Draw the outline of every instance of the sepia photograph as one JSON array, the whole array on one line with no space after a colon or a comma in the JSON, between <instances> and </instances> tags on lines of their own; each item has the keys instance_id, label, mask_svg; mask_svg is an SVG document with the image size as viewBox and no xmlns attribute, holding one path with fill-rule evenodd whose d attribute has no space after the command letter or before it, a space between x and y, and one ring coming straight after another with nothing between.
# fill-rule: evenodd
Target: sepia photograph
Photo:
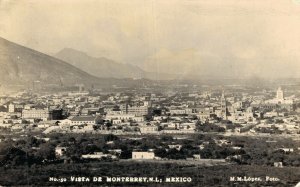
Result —
<instances>
[{"instance_id":1,"label":"sepia photograph","mask_svg":"<svg viewBox=\"0 0 300 187\"><path fill-rule=\"evenodd\" d=\"M0 186L41 186L170 187L274 187L300 187L300 0L107 0L0 0Z\"/></svg>"}]
</instances>

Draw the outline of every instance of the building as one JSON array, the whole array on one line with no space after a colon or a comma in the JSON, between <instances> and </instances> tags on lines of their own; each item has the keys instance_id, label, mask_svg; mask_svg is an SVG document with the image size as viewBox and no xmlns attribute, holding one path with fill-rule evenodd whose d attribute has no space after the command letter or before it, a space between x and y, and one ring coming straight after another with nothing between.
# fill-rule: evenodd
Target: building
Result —
<instances>
[{"instance_id":1,"label":"building","mask_svg":"<svg viewBox=\"0 0 300 187\"><path fill-rule=\"evenodd\" d=\"M227 114L228 116L227 109L227 105L225 95L223 90L221 98L221 108L220 106L221 110L221 117L223 120L227 120Z\"/></svg>"},{"instance_id":2,"label":"building","mask_svg":"<svg viewBox=\"0 0 300 187\"><path fill-rule=\"evenodd\" d=\"M10 113L14 113L15 111L15 105L13 104L9 104L8 107L8 112Z\"/></svg>"},{"instance_id":3,"label":"building","mask_svg":"<svg viewBox=\"0 0 300 187\"><path fill-rule=\"evenodd\" d=\"M279 87L276 93L276 97L272 99L267 100L259 106L262 108L267 109L273 109L271 110L278 109L286 109L288 111L294 111L295 109L295 104L293 99L291 98L285 98L285 96L283 90Z\"/></svg>"},{"instance_id":4,"label":"building","mask_svg":"<svg viewBox=\"0 0 300 187\"><path fill-rule=\"evenodd\" d=\"M153 134L158 133L158 127L153 125L145 125L138 127L140 128L140 132L143 134Z\"/></svg>"},{"instance_id":5,"label":"building","mask_svg":"<svg viewBox=\"0 0 300 187\"><path fill-rule=\"evenodd\" d=\"M282 168L283 167L283 163L281 162L274 162L274 167L277 167ZM297 186L298 186L298 185L297 184Z\"/></svg>"},{"instance_id":6,"label":"building","mask_svg":"<svg viewBox=\"0 0 300 187\"><path fill-rule=\"evenodd\" d=\"M131 106L127 104L128 105L124 105L120 106L120 110L122 111L126 114L132 114L137 116L141 116L146 115L149 113L149 108L146 104L146 106Z\"/></svg>"},{"instance_id":7,"label":"building","mask_svg":"<svg viewBox=\"0 0 300 187\"><path fill-rule=\"evenodd\" d=\"M22 111L24 107L23 105L13 104L12 103L8 105L8 112L11 113L18 112L22 112Z\"/></svg>"},{"instance_id":8,"label":"building","mask_svg":"<svg viewBox=\"0 0 300 187\"><path fill-rule=\"evenodd\" d=\"M201 160L201 155L199 154L194 154L193 156L194 160Z\"/></svg>"},{"instance_id":9,"label":"building","mask_svg":"<svg viewBox=\"0 0 300 187\"><path fill-rule=\"evenodd\" d=\"M71 124L72 126L77 125L81 125L85 124L90 125L91 123L91 125L95 124L95 117L93 116L75 116L71 119L69 120L71 120Z\"/></svg>"},{"instance_id":10,"label":"building","mask_svg":"<svg viewBox=\"0 0 300 187\"><path fill-rule=\"evenodd\" d=\"M106 158L117 159L117 156L115 155L107 154L103 154L103 152L96 152L92 154L85 154L81 156L83 159L99 159Z\"/></svg>"},{"instance_id":11,"label":"building","mask_svg":"<svg viewBox=\"0 0 300 187\"><path fill-rule=\"evenodd\" d=\"M213 117L214 114L213 111L208 109L209 110L202 109L204 110L200 110L197 116L199 120L203 123L204 123L210 119L212 117Z\"/></svg>"},{"instance_id":12,"label":"building","mask_svg":"<svg viewBox=\"0 0 300 187\"><path fill-rule=\"evenodd\" d=\"M100 159L104 157L107 157L101 152L96 152L92 154L86 154L82 155L82 158L89 159Z\"/></svg>"},{"instance_id":13,"label":"building","mask_svg":"<svg viewBox=\"0 0 300 187\"><path fill-rule=\"evenodd\" d=\"M31 109L29 110L23 110L22 113L22 118L25 119L47 119L47 120L51 119L51 115L49 110L47 109Z\"/></svg>"},{"instance_id":14,"label":"building","mask_svg":"<svg viewBox=\"0 0 300 187\"><path fill-rule=\"evenodd\" d=\"M280 106L281 105L293 105L294 103L295 102L291 99L287 98L284 97L284 93L282 89L280 88L282 87L279 87L276 93L276 97L273 99L267 100L266 99L265 104L276 104Z\"/></svg>"},{"instance_id":15,"label":"building","mask_svg":"<svg viewBox=\"0 0 300 187\"><path fill-rule=\"evenodd\" d=\"M54 110L50 110L50 116L51 120L61 120L63 117L62 113L63 115L63 110L61 109L52 109Z\"/></svg>"},{"instance_id":16,"label":"building","mask_svg":"<svg viewBox=\"0 0 300 187\"><path fill-rule=\"evenodd\" d=\"M277 150L281 150L285 152L286 153L290 153L294 152L294 149L292 148L280 148Z\"/></svg>"},{"instance_id":17,"label":"building","mask_svg":"<svg viewBox=\"0 0 300 187\"><path fill-rule=\"evenodd\" d=\"M280 88L282 87L279 87L276 94L276 97L278 101L283 101L284 99L284 93L282 89Z\"/></svg>"},{"instance_id":18,"label":"building","mask_svg":"<svg viewBox=\"0 0 300 187\"><path fill-rule=\"evenodd\" d=\"M167 146L171 149L175 149L179 151L181 150L182 146L183 145L177 144L173 145L169 145Z\"/></svg>"},{"instance_id":19,"label":"building","mask_svg":"<svg viewBox=\"0 0 300 187\"><path fill-rule=\"evenodd\" d=\"M61 157L61 156L65 155L67 149L68 148L64 147L57 146L55 149L55 154L57 157Z\"/></svg>"},{"instance_id":20,"label":"building","mask_svg":"<svg viewBox=\"0 0 300 187\"><path fill-rule=\"evenodd\" d=\"M181 115L186 114L186 110L182 108L170 108L170 110L169 110L171 115Z\"/></svg>"},{"instance_id":21,"label":"building","mask_svg":"<svg viewBox=\"0 0 300 187\"><path fill-rule=\"evenodd\" d=\"M132 120L136 117L135 116L134 114L107 114L105 118L107 120L111 120L115 119L127 121L128 120Z\"/></svg>"},{"instance_id":22,"label":"building","mask_svg":"<svg viewBox=\"0 0 300 187\"><path fill-rule=\"evenodd\" d=\"M155 156L154 152L137 152L133 151L132 154L132 159L154 159L155 157Z\"/></svg>"},{"instance_id":23,"label":"building","mask_svg":"<svg viewBox=\"0 0 300 187\"><path fill-rule=\"evenodd\" d=\"M95 115L99 113L104 113L104 109L102 108L83 108L81 112L81 115Z\"/></svg>"}]
</instances>

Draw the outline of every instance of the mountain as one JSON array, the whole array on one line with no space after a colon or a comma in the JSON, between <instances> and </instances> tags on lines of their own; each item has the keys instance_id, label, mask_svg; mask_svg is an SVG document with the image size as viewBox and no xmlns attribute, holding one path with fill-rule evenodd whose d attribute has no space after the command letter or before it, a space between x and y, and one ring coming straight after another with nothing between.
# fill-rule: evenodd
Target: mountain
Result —
<instances>
[{"instance_id":1,"label":"mountain","mask_svg":"<svg viewBox=\"0 0 300 187\"><path fill-rule=\"evenodd\" d=\"M117 62L107 58L103 57L98 58L92 57L83 52L73 49L69 48L65 48L54 55L55 57L71 64L76 67L81 69L89 73L94 76L104 78L110 77L115 78L126 78L141 79L164 80L170 80L178 78L178 75L174 74L160 73L154 73L159 71L148 72L144 70L137 66L129 64L125 64Z\"/></svg>"},{"instance_id":2,"label":"mountain","mask_svg":"<svg viewBox=\"0 0 300 187\"><path fill-rule=\"evenodd\" d=\"M142 83L147 83L150 81L142 79L138 80L126 79L100 78L93 76L78 68L61 60L56 58L31 49L17 44L9 41L0 37L0 88L4 86L4 87L17 85L20 86L31 86L35 82L39 82L43 85L50 85L73 86L77 84L93 85L97 87L106 87L114 85L119 86L131 86L138 85Z\"/></svg>"},{"instance_id":3,"label":"mountain","mask_svg":"<svg viewBox=\"0 0 300 187\"><path fill-rule=\"evenodd\" d=\"M92 57L83 52L73 49L69 48L65 48L59 52L54 56L73 65L74 66L79 68L95 76L100 77L126 78L141 78L145 76L146 72L144 71L140 68L139 67L128 64L124 64L120 63L114 61L103 57L99 58Z\"/></svg>"},{"instance_id":4,"label":"mountain","mask_svg":"<svg viewBox=\"0 0 300 187\"><path fill-rule=\"evenodd\" d=\"M24 84L29 83L35 81L40 81L44 83L51 84L61 83L62 84L70 84L92 82L96 82L97 78L92 76L85 72L71 65L53 57L9 41L0 37L0 83L5 84Z\"/></svg>"}]
</instances>

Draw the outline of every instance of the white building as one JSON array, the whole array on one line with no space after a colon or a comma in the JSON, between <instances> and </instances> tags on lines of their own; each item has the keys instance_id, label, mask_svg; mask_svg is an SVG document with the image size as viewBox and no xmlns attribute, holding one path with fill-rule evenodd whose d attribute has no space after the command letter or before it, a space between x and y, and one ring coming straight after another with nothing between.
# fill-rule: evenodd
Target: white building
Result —
<instances>
[{"instance_id":1,"label":"white building","mask_svg":"<svg viewBox=\"0 0 300 187\"><path fill-rule=\"evenodd\" d=\"M71 120L70 118L71 122L71 125L82 125L84 124L91 125L95 124L95 117L93 116L77 116L73 117Z\"/></svg>"},{"instance_id":2,"label":"white building","mask_svg":"<svg viewBox=\"0 0 300 187\"><path fill-rule=\"evenodd\" d=\"M153 125L145 125L138 127L140 128L140 132L143 134L154 134L158 133L158 127Z\"/></svg>"},{"instance_id":3,"label":"white building","mask_svg":"<svg viewBox=\"0 0 300 187\"><path fill-rule=\"evenodd\" d=\"M172 115L176 114L174 115L179 115L186 114L186 110L185 109L177 108L173 108L171 109L170 110L170 114Z\"/></svg>"},{"instance_id":4,"label":"white building","mask_svg":"<svg viewBox=\"0 0 300 187\"><path fill-rule=\"evenodd\" d=\"M105 119L108 120L117 119L122 120L126 120L124 121L128 120L136 118L135 117L135 115L133 114L117 114L109 115L110 114L106 115Z\"/></svg>"},{"instance_id":5,"label":"white building","mask_svg":"<svg viewBox=\"0 0 300 187\"><path fill-rule=\"evenodd\" d=\"M22 118L25 119L50 119L51 117L50 111L47 109L31 109L29 110L23 110L22 113Z\"/></svg>"},{"instance_id":6,"label":"white building","mask_svg":"<svg viewBox=\"0 0 300 187\"><path fill-rule=\"evenodd\" d=\"M82 158L87 159L97 159L108 158L117 159L117 156L115 155L107 154L103 154L103 152L96 152L92 154L85 154L81 156Z\"/></svg>"},{"instance_id":7,"label":"white building","mask_svg":"<svg viewBox=\"0 0 300 187\"><path fill-rule=\"evenodd\" d=\"M14 113L15 111L15 105L13 104L9 104L8 107L8 112L10 113Z\"/></svg>"},{"instance_id":8,"label":"white building","mask_svg":"<svg viewBox=\"0 0 300 187\"><path fill-rule=\"evenodd\" d=\"M63 156L66 152L67 148L66 147L62 147L58 146L55 148L55 153L57 157Z\"/></svg>"},{"instance_id":9,"label":"white building","mask_svg":"<svg viewBox=\"0 0 300 187\"><path fill-rule=\"evenodd\" d=\"M154 152L137 152L133 151L132 154L132 159L154 159L155 157L155 156Z\"/></svg>"},{"instance_id":10,"label":"white building","mask_svg":"<svg viewBox=\"0 0 300 187\"><path fill-rule=\"evenodd\" d=\"M126 105L122 105L121 107L120 105L120 109L125 113L128 114L132 114L138 116L140 116L147 115L149 111L149 107L147 106L134 106Z\"/></svg>"},{"instance_id":11,"label":"white building","mask_svg":"<svg viewBox=\"0 0 300 187\"><path fill-rule=\"evenodd\" d=\"M265 101L265 103L270 104L282 104L291 105L295 102L291 99L288 99L284 97L284 93L282 89L280 88L282 87L279 87L276 93L276 98Z\"/></svg>"}]
</instances>

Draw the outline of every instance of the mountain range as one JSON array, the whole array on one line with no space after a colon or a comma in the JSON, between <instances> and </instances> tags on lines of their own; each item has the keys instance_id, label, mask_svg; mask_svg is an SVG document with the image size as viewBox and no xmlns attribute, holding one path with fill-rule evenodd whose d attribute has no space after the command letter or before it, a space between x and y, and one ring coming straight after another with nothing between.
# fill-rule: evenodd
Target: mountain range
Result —
<instances>
[{"instance_id":1,"label":"mountain range","mask_svg":"<svg viewBox=\"0 0 300 187\"><path fill-rule=\"evenodd\" d=\"M214 79L209 76L205 77L202 73L202 78L193 78L193 74L185 73L186 77L178 78L178 75L174 74L153 73L144 71L144 70L134 65L119 63L109 59L92 57L82 52L72 49L64 49L55 55L51 56L9 41L0 37L0 91L13 86L20 88L31 87L34 82L39 82L43 85L62 86L60 87L73 86L79 84L83 84L87 87L93 85L97 88L110 87L114 85L118 87L138 87L144 85L150 85L157 84L157 80L165 79L167 84L178 84L180 80L194 80L199 83L199 81L206 84L215 82L215 80L219 80L218 85L227 81L232 84L235 82L242 83L249 80L229 79ZM262 81L253 81L251 78L250 82L264 82ZM199 68L194 68L192 69L199 70Z\"/></svg>"},{"instance_id":2,"label":"mountain range","mask_svg":"<svg viewBox=\"0 0 300 187\"><path fill-rule=\"evenodd\" d=\"M89 73L94 76L98 77L125 78L141 78L146 73L141 68L129 64L125 64L119 63L107 58L103 57L98 58L92 57L83 52L73 49L69 48L65 48L56 54L55 53L55 57L69 63L70 64L84 71Z\"/></svg>"},{"instance_id":3,"label":"mountain range","mask_svg":"<svg viewBox=\"0 0 300 187\"><path fill-rule=\"evenodd\" d=\"M22 85L26 86L31 85L34 81L38 81L42 84L69 85L81 84L90 85L92 84L100 87L116 85L119 86L141 84L141 80L144 84L148 80L141 79L137 80L129 79L101 78L94 76L64 61L37 51L17 44L0 37L0 84L5 86L6 85Z\"/></svg>"},{"instance_id":4,"label":"mountain range","mask_svg":"<svg viewBox=\"0 0 300 187\"><path fill-rule=\"evenodd\" d=\"M65 48L60 51L53 56L68 63L74 66L87 72L92 75L97 77L124 78L129 78L138 79L143 78L155 80L162 79L167 79L167 80L176 78L177 76L176 74L158 73L150 72L146 71L135 65L129 64L120 63L110 59L103 57L95 58L97 57L92 57L85 53L84 52L69 48Z\"/></svg>"}]
</instances>

